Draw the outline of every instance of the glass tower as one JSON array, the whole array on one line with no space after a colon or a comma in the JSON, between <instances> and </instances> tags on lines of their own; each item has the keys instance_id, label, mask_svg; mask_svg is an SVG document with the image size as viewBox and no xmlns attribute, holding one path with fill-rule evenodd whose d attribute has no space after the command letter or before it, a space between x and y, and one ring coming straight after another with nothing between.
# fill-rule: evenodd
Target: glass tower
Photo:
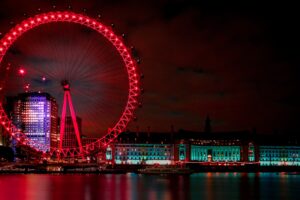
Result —
<instances>
[{"instance_id":1,"label":"glass tower","mask_svg":"<svg viewBox=\"0 0 300 200\"><path fill-rule=\"evenodd\" d=\"M31 146L45 152L50 150L50 145L55 146L58 134L57 123L58 106L54 98L47 93L22 93L15 98L13 112L13 121L16 126L23 131L30 140Z\"/></svg>"}]
</instances>

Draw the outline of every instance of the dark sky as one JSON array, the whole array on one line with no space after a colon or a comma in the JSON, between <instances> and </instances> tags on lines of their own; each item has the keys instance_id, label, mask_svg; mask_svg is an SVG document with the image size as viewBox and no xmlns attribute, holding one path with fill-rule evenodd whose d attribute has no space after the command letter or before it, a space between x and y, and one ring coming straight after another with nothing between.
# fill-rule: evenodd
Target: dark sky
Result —
<instances>
[{"instance_id":1,"label":"dark sky","mask_svg":"<svg viewBox=\"0 0 300 200\"><path fill-rule=\"evenodd\" d=\"M36 9L41 8L40 12L52 10L52 4L58 5L56 10L65 10L68 5L72 6L73 11L82 12L85 7L88 16L95 17L101 12L102 20L106 25L114 22L116 33L127 33L126 42L130 45L134 45L142 60L140 67L144 75L143 86L145 92L142 97L143 107L137 111L137 121L132 123L129 128L133 130L137 125L142 130L146 130L148 125L154 131L168 131L172 123L176 129L203 130L204 119L208 114L212 120L212 129L218 131L241 130L250 130L255 127L258 132L291 131L299 130L298 126L300 121L299 113L300 91L299 49L298 13L297 6L285 3L277 4L273 2L269 4L256 3L255 1L244 1L240 5L227 1L223 4L194 1L178 1L174 0L150 1L95 0L95 1L82 0L64 1L67 3L56 3L62 1L32 0L23 1L11 0L1 0L0 7L0 32L5 33L12 27L11 21L18 22L25 18L24 13L28 16L39 13Z\"/></svg>"}]
</instances>

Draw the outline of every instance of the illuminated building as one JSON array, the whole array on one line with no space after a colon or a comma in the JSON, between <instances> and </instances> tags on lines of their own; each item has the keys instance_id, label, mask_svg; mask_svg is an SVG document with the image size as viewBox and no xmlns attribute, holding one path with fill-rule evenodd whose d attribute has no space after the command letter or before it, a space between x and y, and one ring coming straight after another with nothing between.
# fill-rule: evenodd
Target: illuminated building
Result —
<instances>
[{"instance_id":1,"label":"illuminated building","mask_svg":"<svg viewBox=\"0 0 300 200\"><path fill-rule=\"evenodd\" d=\"M241 160L240 152L241 150L240 146L203 146L191 145L191 161L213 162L237 162Z\"/></svg>"},{"instance_id":2,"label":"illuminated building","mask_svg":"<svg viewBox=\"0 0 300 200\"><path fill-rule=\"evenodd\" d=\"M72 118L71 116L67 116L65 119L65 130L62 143L62 148L74 148L78 147L78 144L75 132L73 123ZM81 118L77 117L76 116L76 120L77 122L80 135L82 134L82 122Z\"/></svg>"},{"instance_id":3,"label":"illuminated building","mask_svg":"<svg viewBox=\"0 0 300 200\"><path fill-rule=\"evenodd\" d=\"M256 150L255 146L251 143L249 143L248 150L248 161L253 162L255 161L255 155L256 151L254 150Z\"/></svg>"},{"instance_id":4,"label":"illuminated building","mask_svg":"<svg viewBox=\"0 0 300 200\"><path fill-rule=\"evenodd\" d=\"M260 165L265 166L272 166L285 165L300 166L300 146L259 146L260 164Z\"/></svg>"},{"instance_id":5,"label":"illuminated building","mask_svg":"<svg viewBox=\"0 0 300 200\"><path fill-rule=\"evenodd\" d=\"M202 132L181 131L176 134L175 138L177 138L178 144L176 146L178 154L175 154L175 160L179 161L192 162L254 162L256 158L255 158L253 146L251 142L249 133L245 131L246 132L216 132L212 133L208 131ZM250 155L249 151L250 147L253 153Z\"/></svg>"},{"instance_id":6,"label":"illuminated building","mask_svg":"<svg viewBox=\"0 0 300 200\"><path fill-rule=\"evenodd\" d=\"M172 164L171 163L173 159L173 145L171 144L142 144L138 143L136 144L116 144L114 148L115 148L114 156L116 165L117 164L168 164ZM106 159L112 158L113 157L109 155L109 153L106 154ZM106 151L109 152L109 149Z\"/></svg>"},{"instance_id":7,"label":"illuminated building","mask_svg":"<svg viewBox=\"0 0 300 200\"><path fill-rule=\"evenodd\" d=\"M107 147L106 152L106 160L113 163L118 164L161 164L163 165L168 164L172 164L174 159L174 146L171 139L171 134L167 133L160 133L156 135L148 133L122 133L118 138L117 142Z\"/></svg>"},{"instance_id":8,"label":"illuminated building","mask_svg":"<svg viewBox=\"0 0 300 200\"><path fill-rule=\"evenodd\" d=\"M283 135L272 135L272 138L268 135L263 135L258 138L256 142L258 146L259 157L259 161L261 166L300 166L300 138L298 133L288 134L290 133L286 133Z\"/></svg>"},{"instance_id":9,"label":"illuminated building","mask_svg":"<svg viewBox=\"0 0 300 200\"><path fill-rule=\"evenodd\" d=\"M178 147L178 160L181 161L187 161L188 157L187 155L187 151L188 147L187 149L187 144L179 144L177 145Z\"/></svg>"},{"instance_id":10,"label":"illuminated building","mask_svg":"<svg viewBox=\"0 0 300 200\"><path fill-rule=\"evenodd\" d=\"M45 152L50 150L50 146L51 142L53 136L57 135L57 117L58 107L55 99L46 93L37 93L23 93L14 98L14 105L12 114L13 118L13 122L17 128L21 129L32 142L31 145L36 148L40 150Z\"/></svg>"},{"instance_id":11,"label":"illuminated building","mask_svg":"<svg viewBox=\"0 0 300 200\"><path fill-rule=\"evenodd\" d=\"M119 136L117 142L108 146L106 152L106 160L113 163L120 164L173 164L177 162L193 163L197 162L202 163L208 162L213 163L227 162L230 163L253 162L258 161L254 145L250 141L248 132L222 132L218 133L202 132L180 131L179 132L163 133L135 133L131 132L123 133Z\"/></svg>"},{"instance_id":12,"label":"illuminated building","mask_svg":"<svg viewBox=\"0 0 300 200\"><path fill-rule=\"evenodd\" d=\"M60 137L58 130L57 128L57 131L55 131L51 133L51 137L50 146L54 148L58 148L59 147ZM58 121L55 123L58 124Z\"/></svg>"}]
</instances>

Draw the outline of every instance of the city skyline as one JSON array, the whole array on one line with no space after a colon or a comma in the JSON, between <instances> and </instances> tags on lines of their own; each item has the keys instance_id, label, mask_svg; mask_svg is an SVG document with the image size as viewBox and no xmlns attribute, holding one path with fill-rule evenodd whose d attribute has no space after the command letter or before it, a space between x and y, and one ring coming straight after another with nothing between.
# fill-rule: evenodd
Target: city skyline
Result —
<instances>
[{"instance_id":1,"label":"city skyline","mask_svg":"<svg viewBox=\"0 0 300 200\"><path fill-rule=\"evenodd\" d=\"M258 8L254 2L247 7L240 5L232 7L228 4L217 6L207 3L202 3L177 1L172 3L168 1L138 3L134 1L116 1L112 3L106 1L100 2L88 1L81 2L55 3L58 10L67 9L70 3L72 10L82 12L85 7L87 15L94 16L101 12L103 21L107 24L114 23L116 31L128 33L125 39L130 45L134 45L141 58L141 71L145 76L142 86L145 90L142 99L143 107L137 111L137 121L130 124L129 129L134 130L138 125L141 130L146 130L149 125L153 131L168 131L172 125L177 129L203 130L204 121L207 115L211 116L213 130L249 130L256 128L258 132L272 132L298 131L297 127L299 107L297 103L299 98L297 59L294 52L297 31L294 30L294 11L286 12L291 6L274 4L275 11L262 4ZM22 8L13 8L14 1L3 1L1 7L10 8L5 10L1 9L0 27L2 35L12 26L10 22L18 23L25 12L27 17L35 13L39 13L38 8L42 11L53 10L52 6L54 3L46 1L35 1L35 8L24 2ZM282 10L283 15L276 15L276 10ZM36 62L41 59L37 57L31 61ZM274 21L279 21L275 26Z\"/></svg>"},{"instance_id":2,"label":"city skyline","mask_svg":"<svg viewBox=\"0 0 300 200\"><path fill-rule=\"evenodd\" d=\"M194 0L161 0L157 1L119 0L1 0L0 5L0 199L52 200L131 199L169 200L206 199L297 199L300 191L300 130L298 126L300 118L300 77L298 51L299 35L298 26L298 6L285 2L226 1L222 2Z\"/></svg>"}]
</instances>

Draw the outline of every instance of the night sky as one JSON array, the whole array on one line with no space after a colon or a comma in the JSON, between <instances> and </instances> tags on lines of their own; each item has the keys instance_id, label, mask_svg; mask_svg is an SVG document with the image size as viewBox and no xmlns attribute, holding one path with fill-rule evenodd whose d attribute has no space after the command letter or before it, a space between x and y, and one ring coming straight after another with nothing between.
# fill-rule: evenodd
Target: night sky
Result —
<instances>
[{"instance_id":1,"label":"night sky","mask_svg":"<svg viewBox=\"0 0 300 200\"><path fill-rule=\"evenodd\" d=\"M172 124L177 129L185 129L199 131L203 131L204 121L208 114L212 120L212 127L213 131L251 130L255 127L258 132L269 133L291 131L298 131L299 117L300 88L299 49L298 12L295 5L279 4L274 3L265 5L254 1L243 1L244 5L227 2L222 4L212 3L200 3L196 1L124 1L120 0L94 1L83 0L65 1L67 3L56 3L62 1L32 0L23 1L13 0L1 0L0 7L0 31L3 35L14 25L10 22L16 23L29 16L39 13L36 9L41 8L40 12L53 10L52 5L57 5L56 10L65 10L70 4L74 12L81 12L85 9L88 16L95 17L100 13L102 22L108 25L114 23L116 33L126 33L125 41L129 46L133 45L142 61L140 65L141 70L145 77L142 84L145 91L142 97L143 107L137 111L137 121L130 124L129 129L134 131L138 125L141 130L146 130L149 125L153 131L169 131ZM122 69L110 68L110 74L122 73ZM120 107L111 107L113 113L120 113ZM123 95L122 88L118 86L115 91ZM92 49L91 54L97 56L99 50ZM41 60L35 55L35 60L26 61L34 63ZM81 34L78 28L78 33L74 30L74 39ZM61 65L54 66L53 70L59 70ZM36 40L39 40L39 32L35 32ZM21 51L22 56L27 55L25 51ZM104 58L113 54L107 53ZM122 81L115 83L123 85ZM116 105L123 104L116 101ZM79 41L84 44L84 39ZM116 98L117 94L111 96Z\"/></svg>"}]
</instances>

